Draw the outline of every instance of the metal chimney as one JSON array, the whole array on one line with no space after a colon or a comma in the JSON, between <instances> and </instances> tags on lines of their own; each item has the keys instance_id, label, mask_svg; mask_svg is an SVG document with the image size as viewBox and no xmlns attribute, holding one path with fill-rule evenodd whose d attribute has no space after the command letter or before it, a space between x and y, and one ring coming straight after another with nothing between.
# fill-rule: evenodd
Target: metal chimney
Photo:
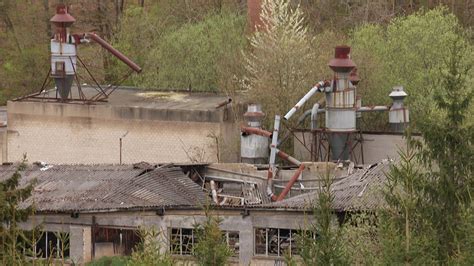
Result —
<instances>
[{"instance_id":1,"label":"metal chimney","mask_svg":"<svg viewBox=\"0 0 474 266\"><path fill-rule=\"evenodd\" d=\"M335 49L335 58L330 60L328 65L334 72L334 78L330 90L326 92L326 127L329 132L329 142L332 156L332 160L349 160L349 152L351 139L354 135L350 134L356 131L356 88L351 82L351 72L356 66L354 62L350 59L350 46L337 46ZM352 77L353 82L358 79L353 72Z\"/></svg>"},{"instance_id":2,"label":"metal chimney","mask_svg":"<svg viewBox=\"0 0 474 266\"><path fill-rule=\"evenodd\" d=\"M76 20L69 14L67 7L63 4L59 4L56 9L56 14L52 17L50 21L56 28L55 34L51 40L51 75L54 79L58 93L62 101L66 100L71 92L71 87L75 76L76 68L76 47L74 39L70 33L70 27Z\"/></svg>"},{"instance_id":3,"label":"metal chimney","mask_svg":"<svg viewBox=\"0 0 474 266\"><path fill-rule=\"evenodd\" d=\"M389 122L392 132L404 132L405 128L409 123L409 113L408 109L404 105L404 100L408 94L404 90L402 86L395 86L389 96L393 99L393 103L389 111Z\"/></svg>"}]
</instances>

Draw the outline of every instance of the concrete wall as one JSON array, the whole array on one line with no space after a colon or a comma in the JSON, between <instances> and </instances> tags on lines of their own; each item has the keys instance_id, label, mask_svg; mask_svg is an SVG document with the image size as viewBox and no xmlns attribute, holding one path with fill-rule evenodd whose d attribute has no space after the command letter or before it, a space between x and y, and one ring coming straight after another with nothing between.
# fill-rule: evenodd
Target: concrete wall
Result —
<instances>
[{"instance_id":1,"label":"concrete wall","mask_svg":"<svg viewBox=\"0 0 474 266\"><path fill-rule=\"evenodd\" d=\"M153 227L161 231L164 245L163 249L167 250L168 237L168 232L171 227L192 228L195 223L200 223L206 219L202 211L186 211L166 211L164 216L160 216L153 212L128 212L93 214L79 214L79 218L71 218L69 214L62 215L58 214L44 215L36 215L36 224L41 220L44 230L57 231L69 231L71 244L71 257L77 262L86 262L92 259L91 251L92 247L90 229L94 215L97 226L106 227L120 227L124 228ZM250 209L248 216L242 216L240 210L233 210L221 211L214 213L222 219L221 229L228 231L239 231L240 253L239 258L233 260L235 264L246 265L274 265L276 261L282 261L283 257L259 256L254 256L254 229L258 227L296 229L301 229L312 221L312 217L301 212L267 211ZM192 261L192 256L183 256L179 258L188 261ZM32 226L31 221L23 224L23 227L28 228ZM57 221L61 221L60 227Z\"/></svg>"},{"instance_id":2,"label":"concrete wall","mask_svg":"<svg viewBox=\"0 0 474 266\"><path fill-rule=\"evenodd\" d=\"M405 147L406 143L402 135L392 134L369 134L363 133L363 143L362 141L364 160L364 164L371 164L379 162L383 159L399 159L398 151L399 147ZM294 153L296 158L302 161L311 161L311 155L310 151L312 151L311 147L313 143L312 132L295 132L294 149ZM358 145L354 152L360 163L361 155L361 145Z\"/></svg>"},{"instance_id":3,"label":"concrete wall","mask_svg":"<svg viewBox=\"0 0 474 266\"><path fill-rule=\"evenodd\" d=\"M228 121L226 110L207 111L199 110L179 110L153 109L141 107L124 107L108 105L90 105L32 102L8 102L8 158L3 160L18 161L26 152L30 161L42 161L55 164L64 163L120 163L120 140L122 136L122 163L133 163L144 161L153 163L170 162L188 162L193 160L213 162L217 161L217 144L215 136L221 137L226 141L236 126Z\"/></svg>"}]
</instances>

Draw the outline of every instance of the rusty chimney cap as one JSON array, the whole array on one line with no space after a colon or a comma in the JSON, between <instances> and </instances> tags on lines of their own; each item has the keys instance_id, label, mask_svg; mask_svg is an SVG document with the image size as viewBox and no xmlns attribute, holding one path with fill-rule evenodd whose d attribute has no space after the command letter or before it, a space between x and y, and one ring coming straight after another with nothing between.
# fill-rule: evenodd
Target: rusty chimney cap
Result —
<instances>
[{"instance_id":1,"label":"rusty chimney cap","mask_svg":"<svg viewBox=\"0 0 474 266\"><path fill-rule=\"evenodd\" d=\"M350 47L345 45L340 45L342 46L336 46L335 49L335 58L330 60L329 64L328 65L333 71L338 72L349 72L354 68L356 67L355 63L350 59L350 52L351 48Z\"/></svg>"},{"instance_id":2,"label":"rusty chimney cap","mask_svg":"<svg viewBox=\"0 0 474 266\"><path fill-rule=\"evenodd\" d=\"M75 22L75 18L68 13L68 9L66 5L62 4L58 4L56 8L56 13L50 20L50 22L57 23L71 23Z\"/></svg>"}]
</instances>

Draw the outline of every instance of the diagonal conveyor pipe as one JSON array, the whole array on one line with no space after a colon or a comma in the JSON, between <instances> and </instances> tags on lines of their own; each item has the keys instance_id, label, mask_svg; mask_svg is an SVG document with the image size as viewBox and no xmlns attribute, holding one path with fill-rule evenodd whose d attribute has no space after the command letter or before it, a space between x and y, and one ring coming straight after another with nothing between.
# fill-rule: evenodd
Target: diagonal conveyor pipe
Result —
<instances>
[{"instance_id":1,"label":"diagonal conveyor pipe","mask_svg":"<svg viewBox=\"0 0 474 266\"><path fill-rule=\"evenodd\" d=\"M330 81L320 81L302 98L298 102L288 113L284 116L285 120L289 120L294 113L299 109L300 109L303 104L318 91L323 91L325 87L329 87L330 85Z\"/></svg>"},{"instance_id":2,"label":"diagonal conveyor pipe","mask_svg":"<svg viewBox=\"0 0 474 266\"><path fill-rule=\"evenodd\" d=\"M84 37L89 38L91 39L100 45L105 49L111 53L120 60L127 65L136 72L139 73L142 71L142 68L126 56L112 46L104 40L94 33L86 33Z\"/></svg>"}]
</instances>

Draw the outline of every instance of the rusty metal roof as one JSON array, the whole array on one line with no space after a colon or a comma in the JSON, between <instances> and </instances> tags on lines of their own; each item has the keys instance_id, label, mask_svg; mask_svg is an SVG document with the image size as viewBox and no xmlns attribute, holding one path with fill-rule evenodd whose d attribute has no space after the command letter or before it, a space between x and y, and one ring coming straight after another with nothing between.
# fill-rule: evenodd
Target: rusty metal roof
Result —
<instances>
[{"instance_id":1,"label":"rusty metal roof","mask_svg":"<svg viewBox=\"0 0 474 266\"><path fill-rule=\"evenodd\" d=\"M332 187L334 198L333 205L333 209L337 211L366 210L373 210L384 207L384 201L382 191L387 179L385 175L389 170L391 164L387 162L382 162L357 171L343 179L334 183ZM300 195L278 202L272 203L267 206L271 207L290 209L310 209L317 204L319 191L315 191Z\"/></svg>"},{"instance_id":2,"label":"rusty metal roof","mask_svg":"<svg viewBox=\"0 0 474 266\"><path fill-rule=\"evenodd\" d=\"M131 209L140 209L166 207L193 207L204 204L207 196L196 183L183 174L180 168L160 168L147 172L142 169L137 169L131 166L100 165L92 166L55 165L42 167L38 166L31 166L23 172L22 184L35 180L33 195L21 205L28 206L33 203L37 212L82 212L109 211ZM16 166L0 166L0 180L7 178L14 173Z\"/></svg>"}]
</instances>

